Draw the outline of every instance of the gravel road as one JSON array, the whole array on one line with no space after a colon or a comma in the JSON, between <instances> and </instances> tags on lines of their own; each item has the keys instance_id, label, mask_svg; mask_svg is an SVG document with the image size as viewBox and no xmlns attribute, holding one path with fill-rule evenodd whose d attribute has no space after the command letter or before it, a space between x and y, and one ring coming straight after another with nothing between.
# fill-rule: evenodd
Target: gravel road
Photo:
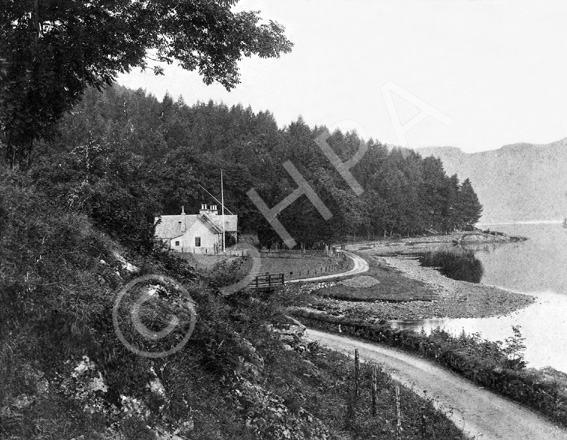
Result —
<instances>
[{"instance_id":1,"label":"gravel road","mask_svg":"<svg viewBox=\"0 0 567 440\"><path fill-rule=\"evenodd\" d=\"M482 388L431 362L393 349L352 339L348 337L308 329L305 335L308 339L319 342L327 347L353 355L355 347L359 350L361 360L379 363L396 380L409 387L419 394L432 399L435 406L442 411L460 428L468 435L475 439L526 440L552 440L567 439L567 431L560 429L551 422L518 404L508 400Z\"/></svg>"},{"instance_id":2,"label":"gravel road","mask_svg":"<svg viewBox=\"0 0 567 440\"><path fill-rule=\"evenodd\" d=\"M345 253L348 257L352 259L354 263L354 267L350 270L343 273L327 275L309 278L305 278L293 280L286 281L286 283L311 282L325 281L343 277L348 276L360 274L369 271L369 265L364 259L353 253L348 251L340 251Z\"/></svg>"}]
</instances>

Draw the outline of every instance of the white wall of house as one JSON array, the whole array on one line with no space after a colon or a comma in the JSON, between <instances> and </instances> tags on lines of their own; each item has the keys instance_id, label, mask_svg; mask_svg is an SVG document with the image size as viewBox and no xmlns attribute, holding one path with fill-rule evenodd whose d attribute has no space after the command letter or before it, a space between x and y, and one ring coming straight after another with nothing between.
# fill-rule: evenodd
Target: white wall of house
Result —
<instances>
[{"instance_id":1,"label":"white wall of house","mask_svg":"<svg viewBox=\"0 0 567 440\"><path fill-rule=\"evenodd\" d=\"M180 252L185 252L210 253L217 252L222 245L222 235L215 233L201 221L196 221L182 236L174 238L170 240L170 249Z\"/></svg>"}]
</instances>

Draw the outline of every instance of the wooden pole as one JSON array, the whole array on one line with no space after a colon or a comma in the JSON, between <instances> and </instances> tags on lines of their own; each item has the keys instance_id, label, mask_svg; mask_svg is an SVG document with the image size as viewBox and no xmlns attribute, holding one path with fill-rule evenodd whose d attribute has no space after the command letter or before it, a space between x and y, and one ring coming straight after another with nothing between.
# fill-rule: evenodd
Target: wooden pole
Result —
<instances>
[{"instance_id":1,"label":"wooden pole","mask_svg":"<svg viewBox=\"0 0 567 440\"><path fill-rule=\"evenodd\" d=\"M427 436L427 419L425 415L425 410L426 410L425 406L422 406L421 409L422 414L421 415L421 420L422 424L421 429L421 436L423 440L425 440Z\"/></svg>"},{"instance_id":2,"label":"wooden pole","mask_svg":"<svg viewBox=\"0 0 567 440\"><path fill-rule=\"evenodd\" d=\"M222 252L224 253L226 248L225 235L225 219L224 198L223 176L222 168L221 171L221 199L222 221Z\"/></svg>"},{"instance_id":3,"label":"wooden pole","mask_svg":"<svg viewBox=\"0 0 567 440\"><path fill-rule=\"evenodd\" d=\"M225 205L220 201L214 196L204 187L202 185L198 184L198 186L202 188L209 196L213 198L216 202L221 204L222 205L220 206ZM230 215L235 215L234 213L227 208L225 206L226 211L228 211Z\"/></svg>"},{"instance_id":4,"label":"wooden pole","mask_svg":"<svg viewBox=\"0 0 567 440\"><path fill-rule=\"evenodd\" d=\"M372 416L375 417L377 413L377 366L373 364L372 369L372 380L371 384L372 404Z\"/></svg>"},{"instance_id":5,"label":"wooden pole","mask_svg":"<svg viewBox=\"0 0 567 440\"><path fill-rule=\"evenodd\" d=\"M402 428L401 423L401 419L400 398L400 389L398 385L397 384L395 388L396 404L397 425L396 428L396 440L401 440L401 432Z\"/></svg>"},{"instance_id":6,"label":"wooden pole","mask_svg":"<svg viewBox=\"0 0 567 440\"><path fill-rule=\"evenodd\" d=\"M355 368L353 381L354 383L354 390L351 385L353 383L349 381L347 385L347 406L345 426L349 427L353 426L355 422L357 401L358 401L359 385L359 379L360 369L359 356L358 349L355 349Z\"/></svg>"},{"instance_id":7,"label":"wooden pole","mask_svg":"<svg viewBox=\"0 0 567 440\"><path fill-rule=\"evenodd\" d=\"M360 368L359 353L358 349L355 349L355 367L354 388L354 394L355 398L357 398L359 394L359 380Z\"/></svg>"}]
</instances>

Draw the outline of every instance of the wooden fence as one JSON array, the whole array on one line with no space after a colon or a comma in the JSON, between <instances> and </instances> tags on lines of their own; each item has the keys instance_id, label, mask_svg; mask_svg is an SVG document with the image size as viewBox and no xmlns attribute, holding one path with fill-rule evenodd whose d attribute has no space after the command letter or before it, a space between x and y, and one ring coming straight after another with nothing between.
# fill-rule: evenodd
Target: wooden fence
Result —
<instances>
[{"instance_id":1,"label":"wooden fence","mask_svg":"<svg viewBox=\"0 0 567 440\"><path fill-rule=\"evenodd\" d=\"M211 248L182 247L177 249L171 249L175 252L189 254L196 254L222 256L230 256L241 257L252 254L249 249L234 250L226 250L223 252L217 249Z\"/></svg>"},{"instance_id":2,"label":"wooden fence","mask_svg":"<svg viewBox=\"0 0 567 440\"><path fill-rule=\"evenodd\" d=\"M337 253L332 250L291 250L287 249L285 250L261 250L260 255L264 258L302 258L306 256L319 257L336 257Z\"/></svg>"},{"instance_id":3,"label":"wooden fence","mask_svg":"<svg viewBox=\"0 0 567 440\"><path fill-rule=\"evenodd\" d=\"M259 275L254 278L252 282L248 287L253 290L266 292L275 290L275 288L280 287L284 285L284 273L275 274L271 274L267 273L264 275Z\"/></svg>"}]
</instances>

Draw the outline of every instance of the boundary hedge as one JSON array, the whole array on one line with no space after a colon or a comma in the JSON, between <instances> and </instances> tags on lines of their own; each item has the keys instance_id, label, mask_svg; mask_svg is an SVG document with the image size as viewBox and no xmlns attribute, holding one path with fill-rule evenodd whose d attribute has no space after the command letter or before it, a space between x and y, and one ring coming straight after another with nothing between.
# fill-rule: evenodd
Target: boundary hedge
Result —
<instances>
[{"instance_id":1,"label":"boundary hedge","mask_svg":"<svg viewBox=\"0 0 567 440\"><path fill-rule=\"evenodd\" d=\"M481 341L478 337L468 336L454 337L441 330L437 330L430 336L406 330L393 329L387 322L375 324L356 319L332 316L298 309L289 312L306 325L321 330L337 333L340 325L341 333L399 348L433 360L477 384L487 388L537 411L563 426L567 428L567 392L562 390L562 385L554 379L550 380L545 378L543 373L533 370L507 368L506 363L510 361L502 349L501 344L488 341Z\"/></svg>"}]
</instances>

